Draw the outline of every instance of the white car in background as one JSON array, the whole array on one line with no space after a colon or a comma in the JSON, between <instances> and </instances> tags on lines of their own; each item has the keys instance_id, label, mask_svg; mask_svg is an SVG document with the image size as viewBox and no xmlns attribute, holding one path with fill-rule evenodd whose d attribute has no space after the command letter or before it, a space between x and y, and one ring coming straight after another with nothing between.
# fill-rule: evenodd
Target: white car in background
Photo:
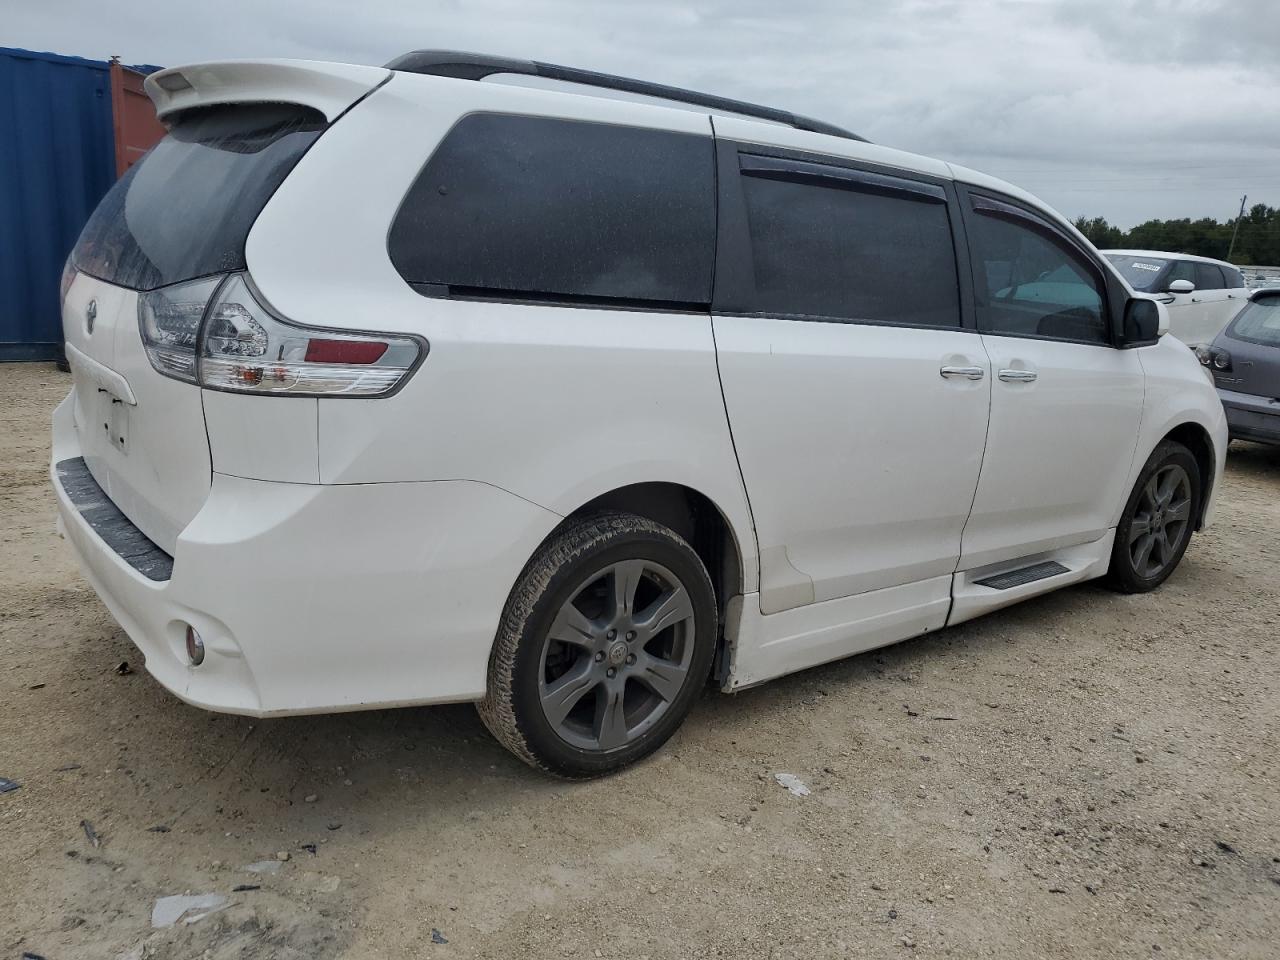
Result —
<instances>
[{"instance_id":1,"label":"white car in background","mask_svg":"<svg viewBox=\"0 0 1280 960\"><path fill-rule=\"evenodd\" d=\"M1208 344L1224 328L1248 300L1250 291L1240 270L1227 262L1193 255L1144 250L1104 250L1103 253L1136 291L1159 295L1168 308L1171 334L1189 345Z\"/></svg>"},{"instance_id":2,"label":"white car in background","mask_svg":"<svg viewBox=\"0 0 1280 960\"><path fill-rule=\"evenodd\" d=\"M85 228L64 275L63 324L75 388L54 414L52 469L62 526L90 582L165 687L198 707L257 716L474 700L492 733L526 762L567 777L606 773L652 752L676 730L710 678L726 692L953 624L1050 590L1104 575L1120 591L1151 591L1169 576L1210 513L1228 442L1223 407L1194 355L1168 336L1165 306L1132 290L1071 224L1022 190L983 174L869 143L842 130L778 110L541 63L432 51L404 55L384 68L291 61L216 63L162 70L145 81L170 134L112 188ZM533 89L487 78L515 75L575 83L570 90ZM619 101L615 92L647 93L654 102Z\"/></svg>"}]
</instances>

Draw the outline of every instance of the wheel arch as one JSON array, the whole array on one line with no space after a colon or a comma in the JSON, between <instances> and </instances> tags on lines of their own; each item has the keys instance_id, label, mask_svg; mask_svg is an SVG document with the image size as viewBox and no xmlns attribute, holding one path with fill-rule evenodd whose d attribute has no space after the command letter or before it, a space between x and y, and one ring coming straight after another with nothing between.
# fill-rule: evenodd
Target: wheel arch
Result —
<instances>
[{"instance_id":1,"label":"wheel arch","mask_svg":"<svg viewBox=\"0 0 1280 960\"><path fill-rule=\"evenodd\" d=\"M1194 529L1198 531L1203 528L1208 505L1211 499L1215 477L1216 453L1209 432L1199 423L1192 421L1186 421L1165 432L1160 442L1168 440L1177 442L1188 448L1195 459L1200 473L1201 485L1201 494Z\"/></svg>"},{"instance_id":2,"label":"wheel arch","mask_svg":"<svg viewBox=\"0 0 1280 960\"><path fill-rule=\"evenodd\" d=\"M595 512L614 510L636 514L666 526L681 536L691 545L706 567L715 591L720 620L723 625L725 608L732 597L742 594L745 588L742 543L727 515L710 497L687 485L672 482L648 481L626 485L596 496L566 515L566 522Z\"/></svg>"},{"instance_id":3,"label":"wheel arch","mask_svg":"<svg viewBox=\"0 0 1280 960\"><path fill-rule=\"evenodd\" d=\"M627 512L648 518L673 530L691 545L707 569L714 591L718 619L713 674L719 684L729 672L731 653L725 637L733 633L733 626L728 622L731 614L731 600L748 590L747 578L752 576L751 556L744 553L743 535L736 530L726 511L704 493L686 484L663 481L645 481L624 485L595 496L566 515L566 522L596 512L611 510ZM747 531L749 550L754 548L754 531Z\"/></svg>"}]
</instances>

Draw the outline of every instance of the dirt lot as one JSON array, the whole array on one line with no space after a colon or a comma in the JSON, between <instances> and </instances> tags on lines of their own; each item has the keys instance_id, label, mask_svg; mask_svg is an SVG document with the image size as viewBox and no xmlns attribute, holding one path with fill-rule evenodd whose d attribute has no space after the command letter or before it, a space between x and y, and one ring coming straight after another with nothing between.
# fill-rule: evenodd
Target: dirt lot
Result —
<instances>
[{"instance_id":1,"label":"dirt lot","mask_svg":"<svg viewBox=\"0 0 1280 960\"><path fill-rule=\"evenodd\" d=\"M1124 598L1088 584L931 636L728 697L709 690L680 734L654 760L606 781L577 785L549 781L519 764L492 742L469 706L265 721L208 714L182 704L148 677L133 647L77 573L69 548L56 537L46 472L48 415L69 381L50 366L0 366L0 774L23 785L0 796L0 957L72 958L733 957L1277 957L1280 943L1280 451L1233 446L1215 527L1195 540L1178 573L1156 594ZM192 924L151 930L155 899L188 892L226 894L231 905ZM813 792L796 798L773 781L777 771L798 774ZM242 868L287 853L274 875Z\"/></svg>"}]
</instances>

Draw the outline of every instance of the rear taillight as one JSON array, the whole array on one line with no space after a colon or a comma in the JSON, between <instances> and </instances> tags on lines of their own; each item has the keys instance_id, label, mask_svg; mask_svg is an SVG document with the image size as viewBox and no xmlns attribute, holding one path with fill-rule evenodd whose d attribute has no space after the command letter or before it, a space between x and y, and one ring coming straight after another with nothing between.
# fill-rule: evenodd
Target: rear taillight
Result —
<instances>
[{"instance_id":1,"label":"rear taillight","mask_svg":"<svg viewBox=\"0 0 1280 960\"><path fill-rule=\"evenodd\" d=\"M1194 348L1197 357L1202 365L1220 372L1226 372L1232 370L1232 362L1230 353L1222 348L1210 345L1199 345Z\"/></svg>"},{"instance_id":2,"label":"rear taillight","mask_svg":"<svg viewBox=\"0 0 1280 960\"><path fill-rule=\"evenodd\" d=\"M420 340L410 337L305 328L278 320L258 301L243 274L235 274L221 288L206 315L199 366L201 386L242 392L302 395L376 397L393 392L415 368L425 351Z\"/></svg>"},{"instance_id":3,"label":"rear taillight","mask_svg":"<svg viewBox=\"0 0 1280 960\"><path fill-rule=\"evenodd\" d=\"M139 310L142 337L153 366L161 373L209 388L236 392L304 396L380 397L397 390L426 355L426 342L414 337L307 328L277 319L258 299L243 273L158 289L141 297Z\"/></svg>"},{"instance_id":4,"label":"rear taillight","mask_svg":"<svg viewBox=\"0 0 1280 960\"><path fill-rule=\"evenodd\" d=\"M222 277L212 277L157 289L141 295L139 301L139 322L141 336L151 365L161 374L192 383L196 383L196 352L201 323L210 299L222 281Z\"/></svg>"}]
</instances>

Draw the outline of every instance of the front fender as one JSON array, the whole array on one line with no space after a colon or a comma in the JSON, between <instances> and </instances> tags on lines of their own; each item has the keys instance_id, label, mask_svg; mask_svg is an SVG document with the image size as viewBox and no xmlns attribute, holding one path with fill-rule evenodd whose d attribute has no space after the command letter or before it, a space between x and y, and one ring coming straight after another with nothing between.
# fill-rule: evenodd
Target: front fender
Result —
<instances>
[{"instance_id":1,"label":"front fender","mask_svg":"<svg viewBox=\"0 0 1280 960\"><path fill-rule=\"evenodd\" d=\"M1228 436L1225 413L1215 388L1209 381L1192 351L1174 337L1164 336L1153 346L1140 349L1138 353L1145 375L1144 407L1138 442L1127 489L1131 489L1147 460L1158 444L1176 430L1190 424L1200 429L1208 440L1213 466L1212 476L1206 479L1206 500L1202 514L1201 527L1208 525L1215 509L1216 498L1225 464ZM1124 503L1117 505L1114 522L1118 523Z\"/></svg>"}]
</instances>

